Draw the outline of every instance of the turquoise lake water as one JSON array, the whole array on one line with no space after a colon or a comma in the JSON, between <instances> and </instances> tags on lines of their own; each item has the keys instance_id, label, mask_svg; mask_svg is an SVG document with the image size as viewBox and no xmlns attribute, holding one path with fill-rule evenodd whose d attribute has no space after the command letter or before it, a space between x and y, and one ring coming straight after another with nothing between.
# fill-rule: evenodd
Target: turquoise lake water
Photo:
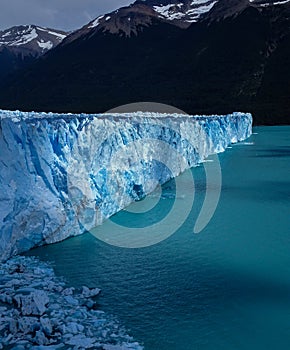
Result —
<instances>
[{"instance_id":1,"label":"turquoise lake water","mask_svg":"<svg viewBox=\"0 0 290 350\"><path fill-rule=\"evenodd\" d=\"M77 286L86 285L103 289L98 303L101 309L116 316L135 338L149 350L229 350L290 349L290 127L256 127L253 136L244 143L234 145L219 156L222 172L222 189L220 201L212 220L200 234L193 234L193 227L203 202L205 189L205 173L202 166L192 170L196 185L194 206L187 220L177 232L166 240L156 245L140 249L125 249L108 245L88 233L61 243L36 249L28 254L39 256L42 260L52 262L57 274L65 277L70 285ZM149 218L138 214L130 216L125 212L119 213L115 219L120 221L135 220L137 215L139 224L146 226L151 219L169 208L174 200L175 189L174 180L163 186L163 195L155 214L151 210ZM183 196L177 199L182 202L188 194L185 183Z\"/></svg>"}]
</instances>

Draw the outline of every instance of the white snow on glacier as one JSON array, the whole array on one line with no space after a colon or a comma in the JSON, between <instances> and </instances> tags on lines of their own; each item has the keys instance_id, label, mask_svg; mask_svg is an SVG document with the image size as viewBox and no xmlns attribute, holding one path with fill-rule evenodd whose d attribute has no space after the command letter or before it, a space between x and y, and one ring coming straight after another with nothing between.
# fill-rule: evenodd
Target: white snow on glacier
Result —
<instances>
[{"instance_id":1,"label":"white snow on glacier","mask_svg":"<svg viewBox=\"0 0 290 350\"><path fill-rule=\"evenodd\" d=\"M173 114L143 113L85 115L0 111L0 258L4 260L17 253L25 251L35 246L60 241L70 236L81 234L86 229L101 224L103 220L154 190L158 184L164 183L187 169L204 161L208 155L224 151L228 145L245 139L252 134L252 115L243 113L235 113L223 116L193 116Z\"/></svg>"}]
</instances>

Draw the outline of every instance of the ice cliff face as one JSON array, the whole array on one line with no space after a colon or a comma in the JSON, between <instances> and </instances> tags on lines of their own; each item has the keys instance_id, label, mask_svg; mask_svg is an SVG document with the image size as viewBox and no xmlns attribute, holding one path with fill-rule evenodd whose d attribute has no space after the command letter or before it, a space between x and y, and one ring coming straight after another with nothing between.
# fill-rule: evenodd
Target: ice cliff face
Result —
<instances>
[{"instance_id":1,"label":"ice cliff face","mask_svg":"<svg viewBox=\"0 0 290 350\"><path fill-rule=\"evenodd\" d=\"M200 163L210 154L222 152L228 145L245 139L250 136L252 128L252 115L237 113L225 116L201 116L171 115L151 113L111 114L96 115L46 114L0 111L0 256L3 261L14 254L25 251L35 246L60 241L70 236L77 235L97 225L133 201L143 197L161 184L178 175L186 169Z\"/></svg>"}]
</instances>

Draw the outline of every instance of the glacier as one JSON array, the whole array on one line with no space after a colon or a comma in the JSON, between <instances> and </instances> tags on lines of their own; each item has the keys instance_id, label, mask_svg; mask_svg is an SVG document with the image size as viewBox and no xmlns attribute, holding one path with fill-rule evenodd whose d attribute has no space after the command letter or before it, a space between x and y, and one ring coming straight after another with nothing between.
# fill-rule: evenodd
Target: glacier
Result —
<instances>
[{"instance_id":1,"label":"glacier","mask_svg":"<svg viewBox=\"0 0 290 350\"><path fill-rule=\"evenodd\" d=\"M186 170L204 161L209 155L222 152L231 144L244 140L252 134L252 116L248 113L237 113L221 116L196 116L177 114L164 114L147 112L98 114L64 114L11 111L0 110L0 256L3 261L14 255L40 245L58 242L72 236L78 235L89 229L101 224L104 220L154 190L158 184L162 184Z\"/></svg>"}]
</instances>

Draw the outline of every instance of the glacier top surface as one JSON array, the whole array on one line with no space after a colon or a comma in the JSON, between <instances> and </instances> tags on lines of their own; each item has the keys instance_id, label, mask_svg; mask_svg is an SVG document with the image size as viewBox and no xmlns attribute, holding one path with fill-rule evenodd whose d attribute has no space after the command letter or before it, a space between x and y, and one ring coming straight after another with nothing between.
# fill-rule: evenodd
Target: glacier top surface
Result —
<instances>
[{"instance_id":1,"label":"glacier top surface","mask_svg":"<svg viewBox=\"0 0 290 350\"><path fill-rule=\"evenodd\" d=\"M247 115L251 117L250 113L235 112L231 114L225 115L194 115L175 113L142 112L140 111L136 112L124 113L109 113L91 114L79 113L81 114L63 113L29 112L0 110L0 120L5 119L10 119L16 123L24 120L27 122L31 121L32 122L37 119L42 120L49 120L53 119L55 120L62 119L68 121L77 118L83 119L87 118L98 119L114 119L115 122L119 119L134 119L139 118L144 119L149 118L156 119L169 118L173 119L184 118L193 118L197 119L208 118L220 118L232 116L243 116Z\"/></svg>"}]
</instances>

